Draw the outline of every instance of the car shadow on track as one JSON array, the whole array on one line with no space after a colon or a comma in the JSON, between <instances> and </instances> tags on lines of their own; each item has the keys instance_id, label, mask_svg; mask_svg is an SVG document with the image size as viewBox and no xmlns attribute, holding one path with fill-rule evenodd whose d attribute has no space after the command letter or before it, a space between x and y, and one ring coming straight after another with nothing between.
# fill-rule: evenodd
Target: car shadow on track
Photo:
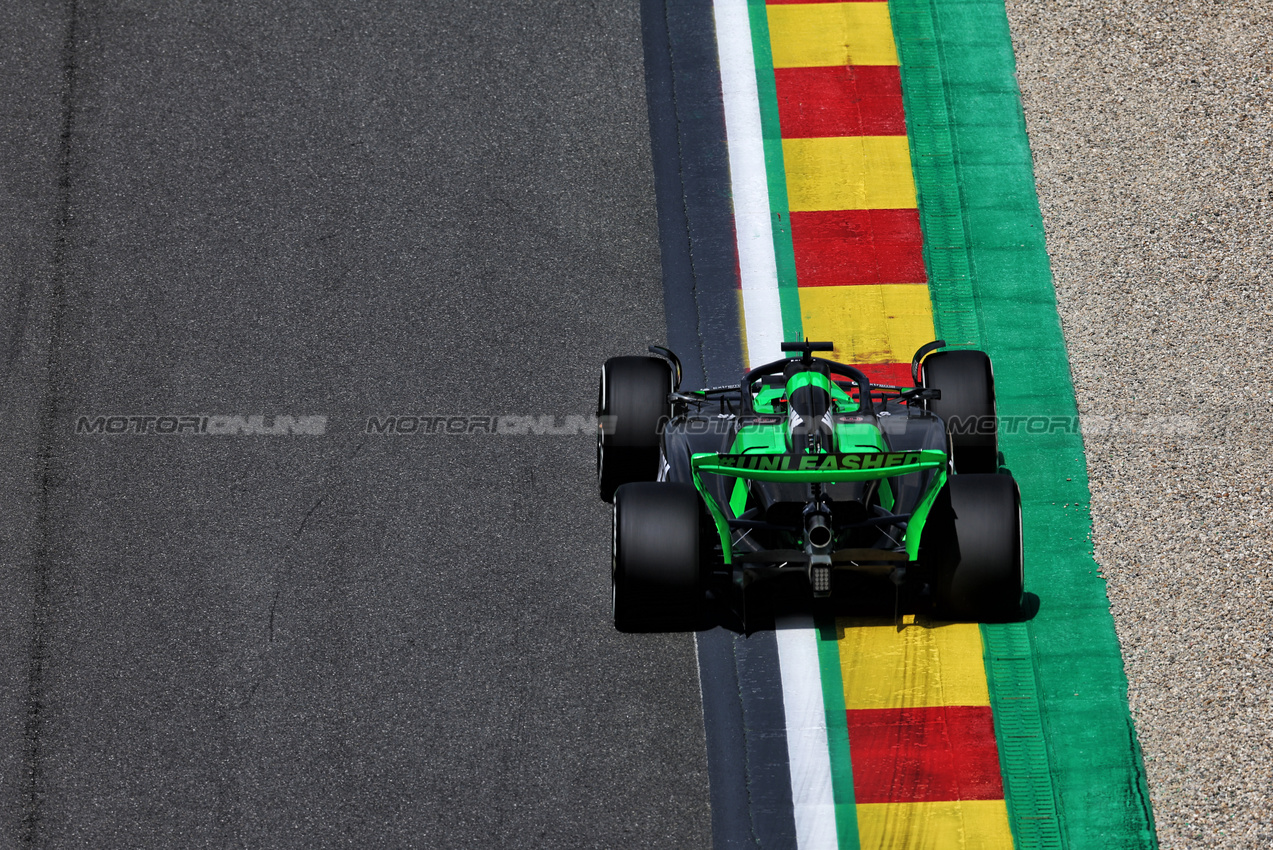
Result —
<instances>
[{"instance_id":1,"label":"car shadow on track","mask_svg":"<svg viewBox=\"0 0 1273 850\"><path fill-rule=\"evenodd\" d=\"M832 597L813 598L802 575L783 580L772 580L754 585L741 594L732 588L719 589L710 594L709 603L693 630L700 631L719 627L743 635L779 629L806 626L810 618L820 623L849 618L904 622L908 615L929 616L932 612L928 601L895 586L887 580L845 573L836 576ZM1035 594L1026 592L1017 616L1007 622L1026 622L1038 615L1041 599Z\"/></svg>"}]
</instances>

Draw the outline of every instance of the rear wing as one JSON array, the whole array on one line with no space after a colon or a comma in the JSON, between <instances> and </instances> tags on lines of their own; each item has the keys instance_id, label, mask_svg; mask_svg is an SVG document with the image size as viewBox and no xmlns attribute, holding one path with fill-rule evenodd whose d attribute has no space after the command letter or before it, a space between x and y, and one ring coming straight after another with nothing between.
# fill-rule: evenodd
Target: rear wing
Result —
<instances>
[{"instance_id":1,"label":"rear wing","mask_svg":"<svg viewBox=\"0 0 1273 850\"><path fill-rule=\"evenodd\" d=\"M918 472L933 471L937 476L911 514L904 536L905 549L910 560L916 560L923 526L940 489L945 484L948 455L941 450L919 450L904 452L875 452L810 454L806 453L749 453L745 454L699 453L691 456L691 468L694 485L702 496L721 541L725 564L731 564L733 560L729 522L721 506L703 485L701 474L715 474L750 480L785 482L839 483L890 478Z\"/></svg>"}]
</instances>

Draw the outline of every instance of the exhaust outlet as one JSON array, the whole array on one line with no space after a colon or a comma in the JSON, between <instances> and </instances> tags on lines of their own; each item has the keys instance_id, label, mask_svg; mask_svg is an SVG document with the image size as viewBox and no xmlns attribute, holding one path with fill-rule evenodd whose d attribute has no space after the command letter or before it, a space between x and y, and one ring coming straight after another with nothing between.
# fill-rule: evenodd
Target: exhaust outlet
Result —
<instances>
[{"instance_id":1,"label":"exhaust outlet","mask_svg":"<svg viewBox=\"0 0 1273 850\"><path fill-rule=\"evenodd\" d=\"M815 550L825 550L831 546L833 537L832 529L826 515L819 513L808 514L806 521L806 543Z\"/></svg>"}]
</instances>

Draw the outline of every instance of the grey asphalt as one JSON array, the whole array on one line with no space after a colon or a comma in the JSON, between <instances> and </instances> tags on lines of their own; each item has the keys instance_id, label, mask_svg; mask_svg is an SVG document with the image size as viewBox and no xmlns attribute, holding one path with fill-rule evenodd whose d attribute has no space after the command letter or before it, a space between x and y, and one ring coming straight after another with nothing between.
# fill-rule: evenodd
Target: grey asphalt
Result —
<instances>
[{"instance_id":1,"label":"grey asphalt","mask_svg":"<svg viewBox=\"0 0 1273 850\"><path fill-rule=\"evenodd\" d=\"M515 2L106 3L81 0L0 6L0 519L0 847L703 847L710 841L702 720L693 646L688 636L621 636L608 622L608 510L594 497L592 435L365 435L364 417L389 414L588 415L600 361L663 339L662 301L637 3ZM330 417L323 436L77 436L80 415L319 414Z\"/></svg>"}]
</instances>

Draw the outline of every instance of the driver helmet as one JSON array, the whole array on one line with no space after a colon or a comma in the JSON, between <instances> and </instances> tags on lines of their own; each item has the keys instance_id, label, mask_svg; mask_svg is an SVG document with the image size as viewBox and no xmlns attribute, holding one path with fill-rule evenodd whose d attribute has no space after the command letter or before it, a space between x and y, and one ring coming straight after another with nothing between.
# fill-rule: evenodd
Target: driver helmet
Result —
<instances>
[{"instance_id":1,"label":"driver helmet","mask_svg":"<svg viewBox=\"0 0 1273 850\"><path fill-rule=\"evenodd\" d=\"M829 376L825 365L816 362L809 366L797 363L791 363L783 373L786 384L785 394L788 400L788 446L791 451L834 450L834 425L832 417L833 409Z\"/></svg>"}]
</instances>

